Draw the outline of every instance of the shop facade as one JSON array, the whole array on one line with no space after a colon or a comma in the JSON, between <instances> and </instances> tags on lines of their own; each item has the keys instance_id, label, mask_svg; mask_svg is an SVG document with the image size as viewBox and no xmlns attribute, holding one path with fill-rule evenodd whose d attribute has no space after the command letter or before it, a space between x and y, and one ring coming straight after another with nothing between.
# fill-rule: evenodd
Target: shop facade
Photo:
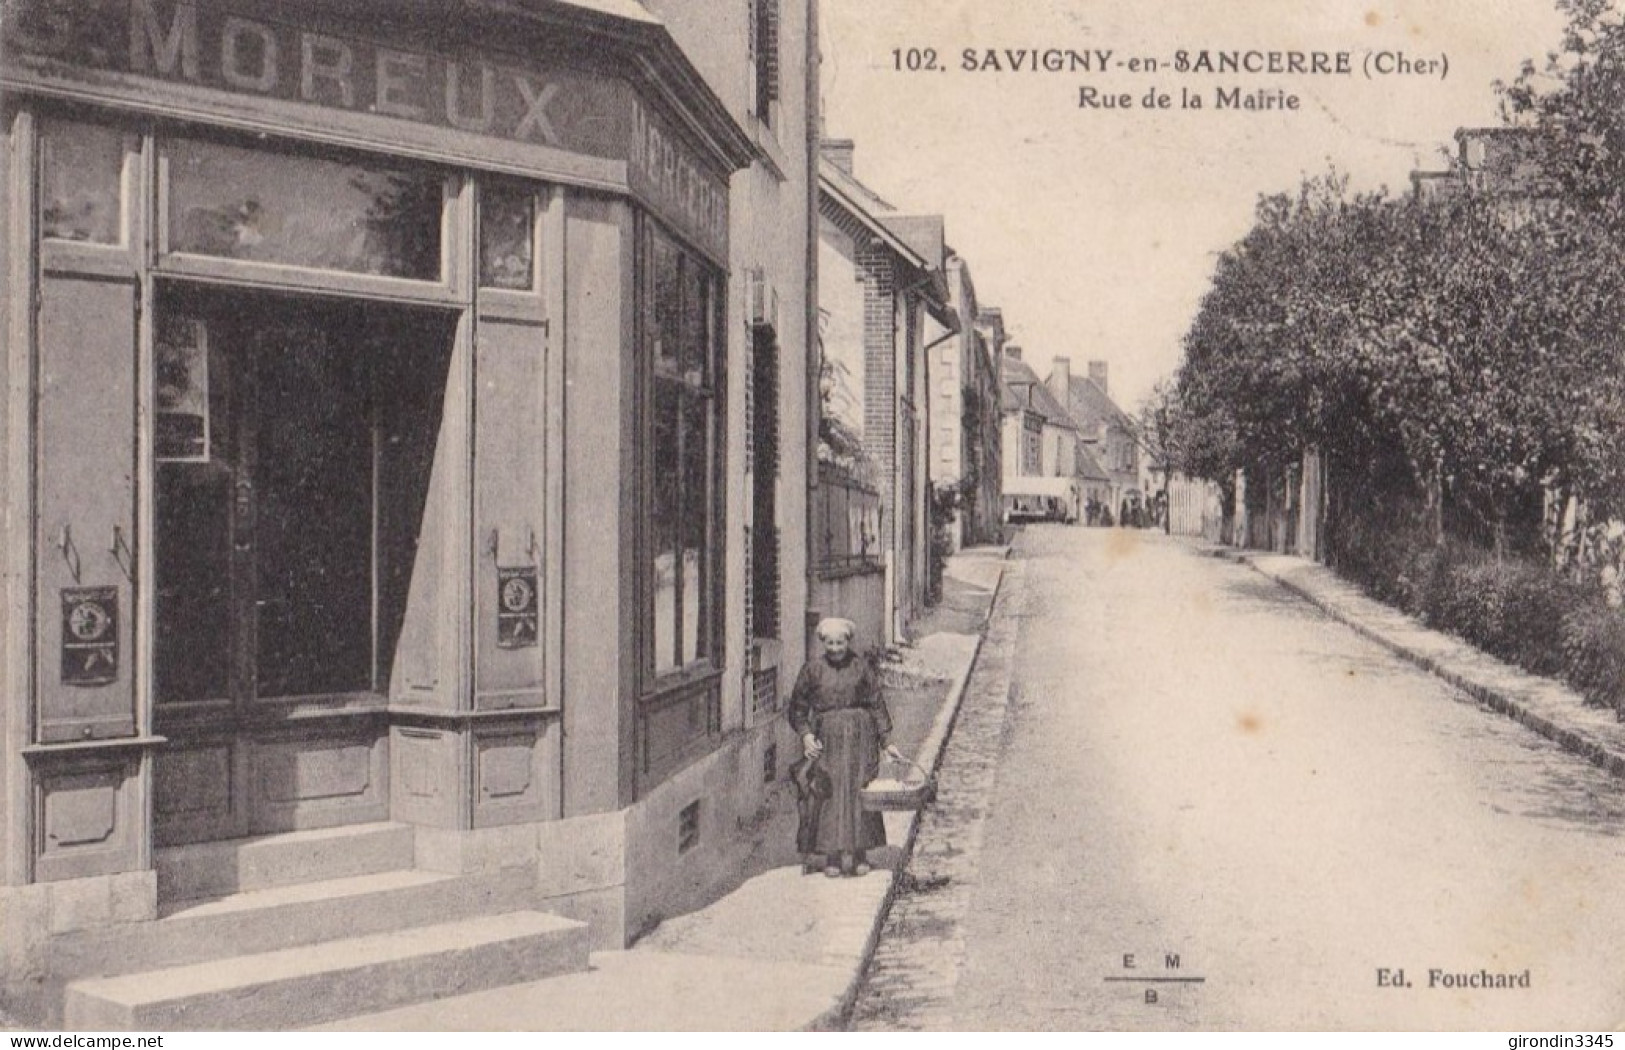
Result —
<instances>
[{"instance_id":1,"label":"shop facade","mask_svg":"<svg viewBox=\"0 0 1625 1050\"><path fill-rule=\"evenodd\" d=\"M746 701L741 542L742 456L733 433L754 324L732 275L730 181L762 153L659 22L632 4L189 3L158 0L36 1L19 6L4 39L5 323L3 703L0 707L0 944L12 983L49 974L52 936L155 919L167 901L163 872L184 851L310 829L408 825L415 867L438 872L530 871L533 904L590 921L595 944L621 944L729 866L725 829L759 805L778 723Z\"/></svg>"}]
</instances>

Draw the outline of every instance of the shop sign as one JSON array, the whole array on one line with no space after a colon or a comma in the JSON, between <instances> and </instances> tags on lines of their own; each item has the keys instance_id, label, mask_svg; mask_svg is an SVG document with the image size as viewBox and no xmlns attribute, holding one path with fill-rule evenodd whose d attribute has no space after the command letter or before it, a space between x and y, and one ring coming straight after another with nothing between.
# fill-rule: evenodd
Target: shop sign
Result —
<instances>
[{"instance_id":1,"label":"shop sign","mask_svg":"<svg viewBox=\"0 0 1625 1050\"><path fill-rule=\"evenodd\" d=\"M61 591L62 615L61 674L63 685L96 686L113 682L118 678L119 657L118 590L114 586L66 588Z\"/></svg>"},{"instance_id":2,"label":"shop sign","mask_svg":"<svg viewBox=\"0 0 1625 1050\"><path fill-rule=\"evenodd\" d=\"M625 127L625 94L614 81L565 70L542 71L481 59L454 60L385 46L293 24L256 20L215 7L167 0L21 0L5 33L7 49L34 57L247 94L392 117L601 156L623 155L613 129Z\"/></svg>"},{"instance_id":3,"label":"shop sign","mask_svg":"<svg viewBox=\"0 0 1625 1050\"><path fill-rule=\"evenodd\" d=\"M696 235L704 246L718 252L726 252L728 215L728 196L727 183L706 171L699 162L649 111L641 101L634 99L629 170L633 190L646 199L679 227Z\"/></svg>"},{"instance_id":4,"label":"shop sign","mask_svg":"<svg viewBox=\"0 0 1625 1050\"><path fill-rule=\"evenodd\" d=\"M491 53L453 58L392 47L331 32L329 27L258 19L216 6L170 0L14 0L8 2L0 69L27 68L37 76L69 80L87 69L383 117L627 162L629 188L659 214L720 258L726 258L728 183L639 100L628 82L567 68L544 68Z\"/></svg>"}]
</instances>

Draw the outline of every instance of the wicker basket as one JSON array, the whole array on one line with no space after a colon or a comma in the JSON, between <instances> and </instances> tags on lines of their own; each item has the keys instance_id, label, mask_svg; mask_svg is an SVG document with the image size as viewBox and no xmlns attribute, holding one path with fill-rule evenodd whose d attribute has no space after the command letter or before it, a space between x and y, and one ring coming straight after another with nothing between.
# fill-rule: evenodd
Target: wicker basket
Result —
<instances>
[{"instance_id":1,"label":"wicker basket","mask_svg":"<svg viewBox=\"0 0 1625 1050\"><path fill-rule=\"evenodd\" d=\"M862 809L869 811L915 811L935 798L935 778L916 762L906 759L900 760L888 757L881 763L907 767L912 772L905 775L907 779L877 777L861 790Z\"/></svg>"}]
</instances>

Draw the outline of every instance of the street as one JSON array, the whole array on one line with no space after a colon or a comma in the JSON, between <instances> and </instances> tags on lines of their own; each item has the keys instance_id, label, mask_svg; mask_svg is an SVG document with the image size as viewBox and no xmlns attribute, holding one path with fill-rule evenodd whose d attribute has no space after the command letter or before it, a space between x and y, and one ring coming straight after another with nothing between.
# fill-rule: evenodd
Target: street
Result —
<instances>
[{"instance_id":1,"label":"street","mask_svg":"<svg viewBox=\"0 0 1625 1050\"><path fill-rule=\"evenodd\" d=\"M1618 781L1340 626L1259 574L1154 533L1044 526L1025 529L995 613L983 659L1008 660L1008 703L1000 732L977 728L973 694L946 755L941 808L922 823L910 891L900 895L853 1016L854 1028L1057 1029L1398 1029L1613 1030L1625 1023L1625 903L1616 887L1625 867L1625 792ZM974 799L956 776L991 785Z\"/></svg>"}]
</instances>

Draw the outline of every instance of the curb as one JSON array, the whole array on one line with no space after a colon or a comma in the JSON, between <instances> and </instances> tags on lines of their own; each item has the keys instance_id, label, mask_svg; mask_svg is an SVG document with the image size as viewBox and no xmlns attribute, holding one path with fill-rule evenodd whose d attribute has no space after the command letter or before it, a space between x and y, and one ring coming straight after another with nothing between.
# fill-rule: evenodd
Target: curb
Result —
<instances>
[{"instance_id":1,"label":"curb","mask_svg":"<svg viewBox=\"0 0 1625 1050\"><path fill-rule=\"evenodd\" d=\"M920 824L920 813L916 812L909 816L908 829L900 849L900 862L891 877L869 929L857 968L852 978L835 1003L803 1027L802 1031L838 1031L846 1028L867 975L887 919L898 894L914 848ZM933 777L937 772L957 718L968 682L975 668L987 636L987 628L1003 587L1012 547L1006 543L999 559L1000 569L969 660L954 679L922 746L920 765Z\"/></svg>"},{"instance_id":2,"label":"curb","mask_svg":"<svg viewBox=\"0 0 1625 1050\"><path fill-rule=\"evenodd\" d=\"M1563 725L1531 709L1526 702L1498 688L1490 686L1448 666L1446 662L1408 646L1375 627L1358 621L1332 602L1282 575L1270 572L1255 562L1253 552L1231 548L1193 545L1201 553L1242 564L1309 602L1332 619L1397 656L1471 696L1492 710L1521 724L1614 776L1625 780L1625 757L1582 730ZM1486 654L1479 654L1510 671L1527 676L1533 681L1568 688L1557 680L1532 675ZM1382 606L1389 611L1413 619L1400 610ZM1468 644L1452 637L1451 642L1464 646ZM1583 706L1583 700L1576 695L1575 703ZM1418 621L1418 626L1431 630Z\"/></svg>"}]
</instances>

